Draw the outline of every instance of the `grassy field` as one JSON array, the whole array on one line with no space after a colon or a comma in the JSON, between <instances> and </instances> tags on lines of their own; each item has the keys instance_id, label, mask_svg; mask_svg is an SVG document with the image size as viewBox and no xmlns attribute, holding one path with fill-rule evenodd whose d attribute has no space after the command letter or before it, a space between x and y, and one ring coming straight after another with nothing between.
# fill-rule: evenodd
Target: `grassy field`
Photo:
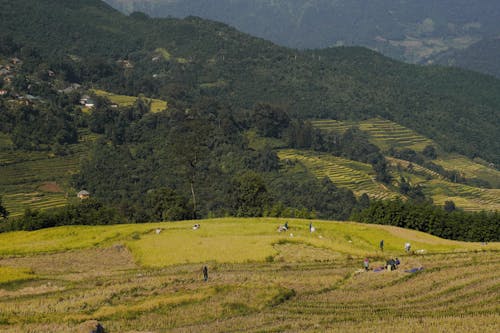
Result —
<instances>
[{"instance_id":1,"label":"grassy field","mask_svg":"<svg viewBox=\"0 0 500 333\"><path fill-rule=\"evenodd\" d=\"M486 245L448 241L417 232L386 226L320 221L312 221L317 230L314 234L308 231L309 220L288 220L291 228L287 233L277 233L276 226L285 222L278 219L226 219L197 221L201 224L200 230L192 230L191 222L89 227L66 227L30 232L0 234L0 276L10 276L0 286L0 332L77 332L87 320L98 320L108 332L299 332L350 331L369 332L394 331L429 332L496 332L500 321L498 302L500 286L498 274L500 243ZM402 263L398 270L377 272L360 270L363 258L370 258L372 268L383 265L386 259L398 255ZM403 243L410 241L415 250L425 250L425 254L404 254ZM209 281L203 283L201 271L202 264L209 267ZM376 248L380 239L385 239L385 253ZM412 274L404 271L416 267L424 267L422 271ZM163 229L159 235L154 231L158 228Z\"/></svg>"},{"instance_id":2,"label":"grassy field","mask_svg":"<svg viewBox=\"0 0 500 333\"><path fill-rule=\"evenodd\" d=\"M56 156L50 151L28 152L13 149L12 144L7 135L0 133L0 193L3 197L3 202L12 217L22 214L25 208L38 209L44 209L63 206L67 204L69 194L74 195L75 190L69 186L69 180L72 174L77 172L82 158L86 156L90 148L90 144L96 136L82 131L80 143L69 146L70 154L65 156Z\"/></svg>"},{"instance_id":3,"label":"grassy field","mask_svg":"<svg viewBox=\"0 0 500 333\"><path fill-rule=\"evenodd\" d=\"M92 90L92 92L99 96L103 96L108 98L112 103L115 103L120 106L130 106L134 104L138 97L133 96L119 95L111 93L106 91L100 90ZM151 112L159 112L167 109L168 105L166 101L156 99L152 99L146 98L146 100L151 101Z\"/></svg>"}]
</instances>

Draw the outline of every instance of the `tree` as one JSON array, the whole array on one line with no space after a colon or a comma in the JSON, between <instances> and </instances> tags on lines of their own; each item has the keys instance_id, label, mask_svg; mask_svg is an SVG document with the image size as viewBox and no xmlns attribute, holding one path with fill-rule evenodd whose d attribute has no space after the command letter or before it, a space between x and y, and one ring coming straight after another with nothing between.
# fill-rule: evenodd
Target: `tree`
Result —
<instances>
[{"instance_id":1,"label":"tree","mask_svg":"<svg viewBox=\"0 0 500 333\"><path fill-rule=\"evenodd\" d=\"M176 220L181 220L191 218L191 216L187 200L170 188L161 188L148 192L145 205L148 212L147 212L150 218L156 220L167 220L171 221Z\"/></svg>"},{"instance_id":2,"label":"tree","mask_svg":"<svg viewBox=\"0 0 500 333\"><path fill-rule=\"evenodd\" d=\"M437 153L435 147L431 145L427 145L422 152L424 156L425 156L431 159L436 159L437 157Z\"/></svg>"},{"instance_id":3,"label":"tree","mask_svg":"<svg viewBox=\"0 0 500 333\"><path fill-rule=\"evenodd\" d=\"M7 218L9 214L9 213L5 207L3 206L2 202L2 198L0 195L0 217L4 218L2 219L7 219Z\"/></svg>"},{"instance_id":4,"label":"tree","mask_svg":"<svg viewBox=\"0 0 500 333\"><path fill-rule=\"evenodd\" d=\"M451 201L445 201L444 206L444 210L449 213L450 213L456 210L456 206L454 202L450 200Z\"/></svg>"},{"instance_id":5,"label":"tree","mask_svg":"<svg viewBox=\"0 0 500 333\"><path fill-rule=\"evenodd\" d=\"M290 118L284 110L278 107L272 106L267 104L259 103L253 111L253 121L256 128L259 134L266 137L274 137L276 138L281 137L282 131L287 128L290 122Z\"/></svg>"},{"instance_id":6,"label":"tree","mask_svg":"<svg viewBox=\"0 0 500 333\"><path fill-rule=\"evenodd\" d=\"M265 206L269 206L269 195L263 179L260 175L249 170L240 176L235 178L233 188L232 199L233 197L233 209L236 216L244 217L257 216L262 216Z\"/></svg>"}]
</instances>

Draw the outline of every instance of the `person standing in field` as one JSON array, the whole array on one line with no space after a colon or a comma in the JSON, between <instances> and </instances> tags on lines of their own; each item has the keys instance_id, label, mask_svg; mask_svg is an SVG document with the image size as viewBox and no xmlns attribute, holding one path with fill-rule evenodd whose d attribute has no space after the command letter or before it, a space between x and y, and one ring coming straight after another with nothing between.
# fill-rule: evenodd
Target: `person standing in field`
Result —
<instances>
[{"instance_id":1,"label":"person standing in field","mask_svg":"<svg viewBox=\"0 0 500 333\"><path fill-rule=\"evenodd\" d=\"M406 243L405 244L405 250L408 254L409 253L411 248L411 244L408 242Z\"/></svg>"},{"instance_id":2,"label":"person standing in field","mask_svg":"<svg viewBox=\"0 0 500 333\"><path fill-rule=\"evenodd\" d=\"M363 263L365 271L368 271L369 269L369 259L367 258L366 257Z\"/></svg>"},{"instance_id":3,"label":"person standing in field","mask_svg":"<svg viewBox=\"0 0 500 333\"><path fill-rule=\"evenodd\" d=\"M381 240L379 246L381 251L383 251L384 247L384 240Z\"/></svg>"},{"instance_id":4,"label":"person standing in field","mask_svg":"<svg viewBox=\"0 0 500 333\"><path fill-rule=\"evenodd\" d=\"M203 273L204 281L207 282L208 280L208 268L209 267L205 266L203 268Z\"/></svg>"}]
</instances>

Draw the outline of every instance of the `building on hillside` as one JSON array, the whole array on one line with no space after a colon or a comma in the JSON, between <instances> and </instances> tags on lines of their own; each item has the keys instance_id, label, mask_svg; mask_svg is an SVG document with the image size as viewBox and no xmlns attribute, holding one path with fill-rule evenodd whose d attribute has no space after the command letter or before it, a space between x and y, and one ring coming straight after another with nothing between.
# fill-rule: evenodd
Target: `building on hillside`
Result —
<instances>
[{"instance_id":1,"label":"building on hillside","mask_svg":"<svg viewBox=\"0 0 500 333\"><path fill-rule=\"evenodd\" d=\"M93 99L91 99L91 97L87 95L84 95L80 100L80 104L84 105L85 107L92 108L95 106L95 103Z\"/></svg>"},{"instance_id":2,"label":"building on hillside","mask_svg":"<svg viewBox=\"0 0 500 333\"><path fill-rule=\"evenodd\" d=\"M89 192L85 190L81 190L81 191L77 193L77 197L82 200L84 199L88 199L90 197L90 193Z\"/></svg>"},{"instance_id":3,"label":"building on hillside","mask_svg":"<svg viewBox=\"0 0 500 333\"><path fill-rule=\"evenodd\" d=\"M8 91L4 89L0 89L0 96L4 96L7 95Z\"/></svg>"}]
</instances>

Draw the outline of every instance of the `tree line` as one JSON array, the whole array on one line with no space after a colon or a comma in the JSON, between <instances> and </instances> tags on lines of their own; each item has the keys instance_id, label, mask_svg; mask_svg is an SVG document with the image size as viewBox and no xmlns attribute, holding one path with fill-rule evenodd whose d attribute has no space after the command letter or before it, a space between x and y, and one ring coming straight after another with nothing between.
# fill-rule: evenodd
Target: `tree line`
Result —
<instances>
[{"instance_id":1,"label":"tree line","mask_svg":"<svg viewBox=\"0 0 500 333\"><path fill-rule=\"evenodd\" d=\"M428 233L444 238L465 241L487 242L500 240L500 212L466 212L461 210L457 210L452 202L447 202L444 209L433 205L427 202L422 202L418 203L411 201L392 200L394 201L372 201L368 207L360 212L353 214L352 219L360 222L367 223L390 225L416 230Z\"/></svg>"}]
</instances>

